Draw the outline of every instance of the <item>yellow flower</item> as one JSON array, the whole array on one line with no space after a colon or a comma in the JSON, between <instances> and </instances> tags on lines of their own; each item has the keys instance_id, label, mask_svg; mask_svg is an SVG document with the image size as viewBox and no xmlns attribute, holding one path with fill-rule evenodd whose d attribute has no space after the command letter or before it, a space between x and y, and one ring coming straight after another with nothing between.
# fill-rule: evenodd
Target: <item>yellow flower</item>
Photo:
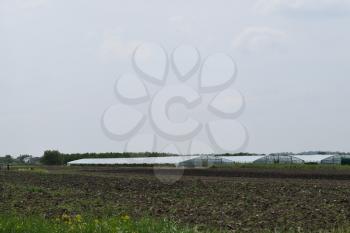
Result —
<instances>
[{"instance_id":1,"label":"yellow flower","mask_svg":"<svg viewBox=\"0 0 350 233\"><path fill-rule=\"evenodd\" d=\"M78 215L75 216L75 220L80 223L81 221L82 223L82 216L78 214Z\"/></svg>"},{"instance_id":2,"label":"yellow flower","mask_svg":"<svg viewBox=\"0 0 350 233\"><path fill-rule=\"evenodd\" d=\"M129 219L131 218L127 215L123 215L122 217L121 215L121 219L126 222L127 221L131 220Z\"/></svg>"}]
</instances>

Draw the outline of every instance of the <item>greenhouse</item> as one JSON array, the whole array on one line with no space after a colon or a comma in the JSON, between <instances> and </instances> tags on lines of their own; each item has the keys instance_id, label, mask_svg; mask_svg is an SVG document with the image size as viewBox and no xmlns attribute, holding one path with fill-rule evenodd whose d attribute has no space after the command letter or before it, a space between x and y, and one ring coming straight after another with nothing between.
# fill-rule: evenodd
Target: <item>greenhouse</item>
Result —
<instances>
[{"instance_id":1,"label":"greenhouse","mask_svg":"<svg viewBox=\"0 0 350 233\"><path fill-rule=\"evenodd\" d=\"M166 157L144 157L122 158L106 158L86 159L82 159L69 162L68 161L68 165L172 165L177 166L181 163L187 160L190 160L201 156L168 156Z\"/></svg>"},{"instance_id":2,"label":"greenhouse","mask_svg":"<svg viewBox=\"0 0 350 233\"><path fill-rule=\"evenodd\" d=\"M322 160L321 159L321 164L342 164L346 165L345 164L349 165L350 163L350 155L333 155L331 156L326 158Z\"/></svg>"},{"instance_id":3,"label":"greenhouse","mask_svg":"<svg viewBox=\"0 0 350 233\"><path fill-rule=\"evenodd\" d=\"M332 155L317 154L313 155L268 155L254 161L252 163L269 164L273 163L284 164L299 164L303 163L310 164L350 164L350 155Z\"/></svg>"},{"instance_id":4,"label":"greenhouse","mask_svg":"<svg viewBox=\"0 0 350 233\"><path fill-rule=\"evenodd\" d=\"M256 161L265 157L264 155L259 155L261 156L220 156L221 159L222 157L223 163L254 163Z\"/></svg>"},{"instance_id":5,"label":"greenhouse","mask_svg":"<svg viewBox=\"0 0 350 233\"><path fill-rule=\"evenodd\" d=\"M189 167L207 167L223 163L223 159L220 157L218 157L210 155L202 155L194 158L183 161L178 164L178 166Z\"/></svg>"},{"instance_id":6,"label":"greenhouse","mask_svg":"<svg viewBox=\"0 0 350 233\"><path fill-rule=\"evenodd\" d=\"M221 157L210 155L196 155L192 156L177 156L155 157L117 158L104 158L98 159L100 158L90 159L82 159L68 162L68 166L73 165L164 165L190 167L208 167L214 165L226 163L232 163L232 161L228 159ZM235 157L240 157L239 155Z\"/></svg>"},{"instance_id":7,"label":"greenhouse","mask_svg":"<svg viewBox=\"0 0 350 233\"><path fill-rule=\"evenodd\" d=\"M314 154L316 155L292 155L296 158L300 159L305 163L319 163L317 164L321 163L321 161L330 157L332 157L332 155Z\"/></svg>"},{"instance_id":8,"label":"greenhouse","mask_svg":"<svg viewBox=\"0 0 350 233\"><path fill-rule=\"evenodd\" d=\"M314 155L265 155L243 156L226 156L204 155L182 156L151 157L116 158L106 158L82 159L68 162L68 165L158 165L182 167L209 167L214 165L227 164L245 164L249 163L264 164L301 164L305 163L324 164L350 164L350 155L321 155L318 154Z\"/></svg>"},{"instance_id":9,"label":"greenhouse","mask_svg":"<svg viewBox=\"0 0 350 233\"><path fill-rule=\"evenodd\" d=\"M265 164L300 164L305 162L301 159L294 156L288 155L267 155L254 161L254 163Z\"/></svg>"}]
</instances>

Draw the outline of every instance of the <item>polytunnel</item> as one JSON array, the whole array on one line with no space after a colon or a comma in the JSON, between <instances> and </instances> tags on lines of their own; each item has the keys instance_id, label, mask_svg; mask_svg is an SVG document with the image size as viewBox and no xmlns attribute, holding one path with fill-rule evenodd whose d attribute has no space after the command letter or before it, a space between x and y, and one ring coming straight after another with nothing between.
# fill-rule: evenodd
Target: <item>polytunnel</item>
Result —
<instances>
[{"instance_id":1,"label":"polytunnel","mask_svg":"<svg viewBox=\"0 0 350 233\"><path fill-rule=\"evenodd\" d=\"M188 160L190 160L201 156L167 156L165 157L143 157L121 158L104 158L86 159L82 159L69 162L68 161L68 165L128 165L172 165L176 166L182 162Z\"/></svg>"},{"instance_id":2,"label":"polytunnel","mask_svg":"<svg viewBox=\"0 0 350 233\"><path fill-rule=\"evenodd\" d=\"M288 155L266 155L268 156L263 156L263 157L254 161L254 163L265 164L299 164L303 163L303 160L294 156Z\"/></svg>"},{"instance_id":3,"label":"polytunnel","mask_svg":"<svg viewBox=\"0 0 350 233\"><path fill-rule=\"evenodd\" d=\"M314 154L316 155L293 155L293 156L302 160L303 160L304 163L316 163L320 164L322 161L323 160L328 158L332 156L333 155Z\"/></svg>"},{"instance_id":4,"label":"polytunnel","mask_svg":"<svg viewBox=\"0 0 350 233\"><path fill-rule=\"evenodd\" d=\"M350 155L317 155L265 155L243 156L224 156L204 155L182 156L151 157L117 158L105 158L83 159L68 162L68 165L165 165L189 167L209 167L214 165L227 164L242 163L271 164L296 164L307 163L330 164L350 164Z\"/></svg>"},{"instance_id":5,"label":"polytunnel","mask_svg":"<svg viewBox=\"0 0 350 233\"><path fill-rule=\"evenodd\" d=\"M258 160L265 157L264 155L258 155L260 156L254 155L256 156L221 156L219 157L223 159L223 163L253 163Z\"/></svg>"},{"instance_id":6,"label":"polytunnel","mask_svg":"<svg viewBox=\"0 0 350 233\"><path fill-rule=\"evenodd\" d=\"M350 165L350 155L332 155L328 157L322 160L321 159L321 164L337 164Z\"/></svg>"},{"instance_id":7,"label":"polytunnel","mask_svg":"<svg viewBox=\"0 0 350 233\"><path fill-rule=\"evenodd\" d=\"M202 156L197 156L193 158L186 160L183 161L178 164L178 166L191 167L209 167L214 165L218 165L226 163L227 161L221 157L217 157L212 155L200 155Z\"/></svg>"}]
</instances>

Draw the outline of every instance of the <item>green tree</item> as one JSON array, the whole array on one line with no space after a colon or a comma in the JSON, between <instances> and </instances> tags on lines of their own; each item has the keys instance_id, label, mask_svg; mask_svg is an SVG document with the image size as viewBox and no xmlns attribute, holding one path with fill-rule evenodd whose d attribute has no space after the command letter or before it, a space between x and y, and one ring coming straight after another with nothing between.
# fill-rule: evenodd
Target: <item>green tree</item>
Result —
<instances>
[{"instance_id":1,"label":"green tree","mask_svg":"<svg viewBox=\"0 0 350 233\"><path fill-rule=\"evenodd\" d=\"M41 163L45 165L63 165L64 163L64 158L62 154L58 151L54 150L47 150L46 152L45 150L43 157L41 159Z\"/></svg>"},{"instance_id":2,"label":"green tree","mask_svg":"<svg viewBox=\"0 0 350 233\"><path fill-rule=\"evenodd\" d=\"M8 164L13 163L13 159L11 155L6 155L4 158L4 162Z\"/></svg>"}]
</instances>

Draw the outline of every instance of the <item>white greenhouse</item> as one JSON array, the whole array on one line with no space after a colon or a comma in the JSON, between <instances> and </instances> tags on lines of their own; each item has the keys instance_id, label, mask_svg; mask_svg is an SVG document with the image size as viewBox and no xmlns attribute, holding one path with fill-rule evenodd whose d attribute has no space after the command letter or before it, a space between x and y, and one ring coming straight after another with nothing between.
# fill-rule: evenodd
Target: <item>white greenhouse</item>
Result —
<instances>
[{"instance_id":1,"label":"white greenhouse","mask_svg":"<svg viewBox=\"0 0 350 233\"><path fill-rule=\"evenodd\" d=\"M318 154L314 155L292 155L295 157L302 160L305 163L321 163L321 161L332 156L333 155L323 155Z\"/></svg>"},{"instance_id":2,"label":"white greenhouse","mask_svg":"<svg viewBox=\"0 0 350 233\"><path fill-rule=\"evenodd\" d=\"M199 157L201 156L169 156L165 157L144 157L122 158L103 158L85 159L81 159L69 162L68 161L68 165L172 165L177 166L181 163L185 161L194 159Z\"/></svg>"},{"instance_id":3,"label":"white greenhouse","mask_svg":"<svg viewBox=\"0 0 350 233\"><path fill-rule=\"evenodd\" d=\"M182 167L209 167L214 165L227 164L245 164L249 163L264 164L300 164L304 163L327 164L350 164L350 155L320 155L265 155L243 156L224 156L204 155L182 156L151 157L118 158L105 158L83 159L68 162L68 165L133 165L158 165Z\"/></svg>"},{"instance_id":4,"label":"white greenhouse","mask_svg":"<svg viewBox=\"0 0 350 233\"><path fill-rule=\"evenodd\" d=\"M254 162L254 163L265 164L300 164L305 162L301 159L294 156L288 155L267 155L255 161Z\"/></svg>"},{"instance_id":5,"label":"white greenhouse","mask_svg":"<svg viewBox=\"0 0 350 233\"><path fill-rule=\"evenodd\" d=\"M220 156L220 158L222 158L225 164L226 163L255 163L256 161L265 157L264 155L259 155L261 156Z\"/></svg>"}]
</instances>

